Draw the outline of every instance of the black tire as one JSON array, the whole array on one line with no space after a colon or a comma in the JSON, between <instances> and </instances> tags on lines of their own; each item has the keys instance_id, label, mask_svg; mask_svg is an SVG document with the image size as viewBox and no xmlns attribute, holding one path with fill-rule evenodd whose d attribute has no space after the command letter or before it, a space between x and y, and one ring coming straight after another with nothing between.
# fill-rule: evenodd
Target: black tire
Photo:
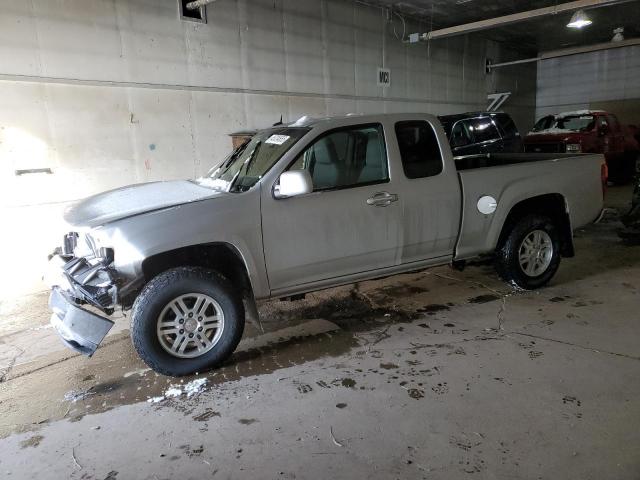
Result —
<instances>
[{"instance_id":1,"label":"black tire","mask_svg":"<svg viewBox=\"0 0 640 480\"><path fill-rule=\"evenodd\" d=\"M545 216L534 214L525 216L513 223L507 236L497 250L495 266L498 273L505 281L520 288L528 290L540 288L548 283L558 270L561 258L560 253L561 248L560 235L557 227L551 219ZM543 272L535 276L531 276L526 273L520 263L519 258L520 249L524 239L537 230L541 230L547 233L551 240L553 249L550 262Z\"/></svg>"},{"instance_id":2,"label":"black tire","mask_svg":"<svg viewBox=\"0 0 640 480\"><path fill-rule=\"evenodd\" d=\"M220 365L233 353L243 334L245 315L241 297L232 287L229 281L216 272L198 267L179 267L161 273L148 282L134 302L131 318L131 336L134 348L143 361L156 372L170 376L182 376L207 370ZM222 310L224 317L224 325L221 335L211 350L195 358L180 358L171 354L162 346L158 337L157 326L161 312L171 302L179 296L193 293L204 294L214 299Z\"/></svg>"}]
</instances>

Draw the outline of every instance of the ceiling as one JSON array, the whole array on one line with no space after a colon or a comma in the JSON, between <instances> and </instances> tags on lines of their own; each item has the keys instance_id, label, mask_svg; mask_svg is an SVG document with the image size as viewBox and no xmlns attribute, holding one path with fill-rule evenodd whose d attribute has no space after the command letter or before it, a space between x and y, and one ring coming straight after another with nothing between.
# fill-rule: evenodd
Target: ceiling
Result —
<instances>
[{"instance_id":1,"label":"ceiling","mask_svg":"<svg viewBox=\"0 0 640 480\"><path fill-rule=\"evenodd\" d=\"M513 47L523 52L534 53L576 46L595 44L610 41L613 35L613 29L621 26L625 28L625 38L640 37L640 0L635 0L624 3L587 10L587 14L592 18L593 24L580 30L565 28L572 14L565 12L496 28L480 31L481 35L494 40L508 43ZM386 0L375 0L379 5L392 6L401 12L424 20L429 26L428 30L453 26L554 5L569 0L404 0L400 1Z\"/></svg>"}]
</instances>

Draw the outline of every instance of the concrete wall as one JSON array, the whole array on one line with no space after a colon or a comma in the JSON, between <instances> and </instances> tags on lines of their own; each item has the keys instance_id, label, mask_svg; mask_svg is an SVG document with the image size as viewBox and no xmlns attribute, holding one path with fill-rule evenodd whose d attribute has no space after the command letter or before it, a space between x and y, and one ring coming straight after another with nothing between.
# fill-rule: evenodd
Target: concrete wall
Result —
<instances>
[{"instance_id":1,"label":"concrete wall","mask_svg":"<svg viewBox=\"0 0 640 480\"><path fill-rule=\"evenodd\" d=\"M0 209L20 236L21 248L57 245L60 231L58 211L68 202L105 189L136 182L201 176L230 150L230 131L269 126L281 117L287 122L306 114L317 116L350 113L417 111L439 114L485 108L487 91L512 90L515 95L508 105L520 121L532 122L535 68L486 77L484 72L485 58L489 53L495 62L513 57L498 45L472 35L418 45L402 44L380 9L345 0L220 0L208 7L208 25L178 20L177 0L33 0L28 2L0 1ZM384 89L375 85L377 67L391 68L391 87ZM53 174L14 175L15 169L50 168ZM408 21L407 32L427 30L427 26ZM6 260L18 270L20 263L13 255ZM402 31L402 24L395 18L396 31ZM16 285L14 277L6 280L5 285ZM0 255L9 255L0 244Z\"/></svg>"},{"instance_id":2,"label":"concrete wall","mask_svg":"<svg viewBox=\"0 0 640 480\"><path fill-rule=\"evenodd\" d=\"M640 98L640 46L629 46L541 61L538 68L538 84L536 118L548 114L590 108L610 108L615 109L624 104L637 103ZM621 114L621 119L630 123L634 120L631 112Z\"/></svg>"}]
</instances>

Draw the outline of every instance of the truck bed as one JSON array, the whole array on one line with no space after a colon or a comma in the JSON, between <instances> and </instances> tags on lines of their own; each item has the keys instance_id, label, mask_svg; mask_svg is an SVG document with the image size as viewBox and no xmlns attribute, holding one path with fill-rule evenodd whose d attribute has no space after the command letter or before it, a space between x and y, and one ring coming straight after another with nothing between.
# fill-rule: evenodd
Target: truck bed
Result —
<instances>
[{"instance_id":1,"label":"truck bed","mask_svg":"<svg viewBox=\"0 0 640 480\"><path fill-rule=\"evenodd\" d=\"M490 167L502 166L515 164L555 160L566 158L572 158L582 156L588 156L588 154L570 154L548 153L489 153L454 157L456 168L459 171Z\"/></svg>"},{"instance_id":2,"label":"truck bed","mask_svg":"<svg viewBox=\"0 0 640 480\"><path fill-rule=\"evenodd\" d=\"M601 165L605 162L602 154L523 154L491 154L460 157L455 158L462 194L462 215L461 228L454 256L458 261L493 251L510 209L522 201L545 195L560 195L564 200L573 230L595 220L600 214L602 204ZM489 196L496 200L497 208L493 214L486 215L478 212L477 203L482 196Z\"/></svg>"}]
</instances>

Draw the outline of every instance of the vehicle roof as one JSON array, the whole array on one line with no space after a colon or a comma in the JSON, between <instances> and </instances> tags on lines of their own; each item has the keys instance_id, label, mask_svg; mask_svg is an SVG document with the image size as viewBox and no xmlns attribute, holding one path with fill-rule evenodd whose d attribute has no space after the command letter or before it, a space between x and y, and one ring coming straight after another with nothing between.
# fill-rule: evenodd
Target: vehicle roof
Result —
<instances>
[{"instance_id":1,"label":"vehicle roof","mask_svg":"<svg viewBox=\"0 0 640 480\"><path fill-rule=\"evenodd\" d=\"M502 111L494 111L490 112L486 111L472 111L474 112L469 112L454 114L437 116L441 121L446 122L457 121L461 119L477 117L482 116L491 116L499 114L504 115L508 115Z\"/></svg>"},{"instance_id":2,"label":"vehicle roof","mask_svg":"<svg viewBox=\"0 0 640 480\"><path fill-rule=\"evenodd\" d=\"M288 123L282 126L289 127L303 127L312 128L324 124L341 123L355 119L359 119L365 122L374 122L379 121L384 118L402 118L403 116L414 117L418 115L422 116L435 118L434 114L423 113L407 112L405 113L381 113L373 114L351 113L343 115L320 117L314 117L307 115L302 116L296 121Z\"/></svg>"},{"instance_id":3,"label":"vehicle roof","mask_svg":"<svg viewBox=\"0 0 640 480\"><path fill-rule=\"evenodd\" d=\"M556 114L550 114L540 117L540 119L545 118L551 117L558 118L562 118L572 116L591 115L602 114L609 115L610 113L606 111L602 110L596 110L582 109L584 110L569 111Z\"/></svg>"}]
</instances>

